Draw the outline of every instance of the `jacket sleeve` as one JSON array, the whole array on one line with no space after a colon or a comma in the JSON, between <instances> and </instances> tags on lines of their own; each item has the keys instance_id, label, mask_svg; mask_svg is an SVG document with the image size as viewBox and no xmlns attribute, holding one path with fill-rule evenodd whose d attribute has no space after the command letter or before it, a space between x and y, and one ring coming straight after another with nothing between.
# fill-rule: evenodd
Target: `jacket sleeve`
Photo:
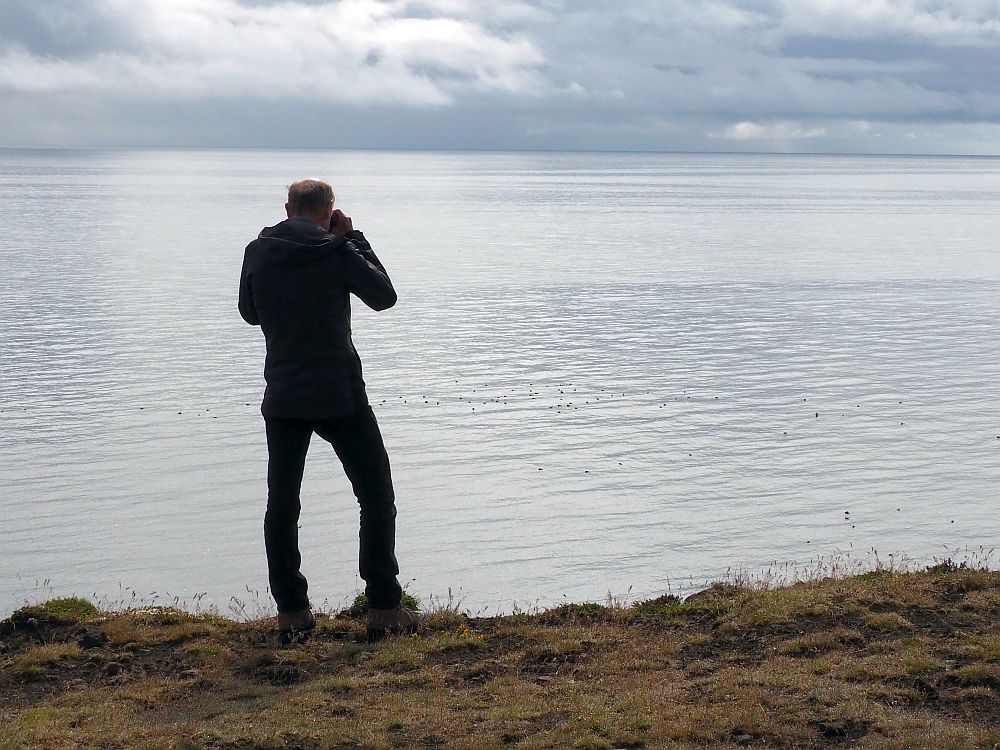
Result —
<instances>
[{"instance_id":1,"label":"jacket sleeve","mask_svg":"<svg viewBox=\"0 0 1000 750\"><path fill-rule=\"evenodd\" d=\"M248 247L244 257L239 289L238 308L242 317L248 324L255 325L260 325L260 321L255 307L248 260L249 256L249 249Z\"/></svg>"},{"instance_id":2,"label":"jacket sleeve","mask_svg":"<svg viewBox=\"0 0 1000 750\"><path fill-rule=\"evenodd\" d=\"M395 306L397 295L385 269L360 231L354 230L345 235L346 242L343 251L347 288L372 309L379 311Z\"/></svg>"}]
</instances>

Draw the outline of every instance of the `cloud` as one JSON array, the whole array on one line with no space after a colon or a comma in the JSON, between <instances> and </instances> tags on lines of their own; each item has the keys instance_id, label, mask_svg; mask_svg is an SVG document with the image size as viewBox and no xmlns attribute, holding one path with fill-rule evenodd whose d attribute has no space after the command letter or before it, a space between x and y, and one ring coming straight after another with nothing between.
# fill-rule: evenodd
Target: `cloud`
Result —
<instances>
[{"instance_id":1,"label":"cloud","mask_svg":"<svg viewBox=\"0 0 1000 750\"><path fill-rule=\"evenodd\" d=\"M412 14L424 6L429 10L440 4L353 0L318 4L292 3L247 5L229 0L92 0L70 12L66 6L39 6L33 15L21 4L19 16L32 19L21 36L6 39L0 58L0 90L19 92L54 92L84 89L116 95L172 99L253 97L258 99L297 98L364 104L446 105L462 92L531 92L541 84L536 71L545 58L529 38L518 34L498 36L481 24L463 18ZM81 38L83 29L100 26L105 48L81 42L76 50L60 40Z\"/></svg>"},{"instance_id":2,"label":"cloud","mask_svg":"<svg viewBox=\"0 0 1000 750\"><path fill-rule=\"evenodd\" d=\"M224 135L235 145L315 145L428 147L712 149L717 147L868 150L979 149L1000 153L1000 141L992 142L1000 112L1000 0L626 0L612 5L600 0L47 0L5 0L10 21L0 28L0 129L11 142L40 143L60 132L68 142L213 143ZM34 127L12 113L30 112L45 123ZM304 129L290 124L289 113L310 123Z\"/></svg>"},{"instance_id":3,"label":"cloud","mask_svg":"<svg viewBox=\"0 0 1000 750\"><path fill-rule=\"evenodd\" d=\"M782 28L788 33L815 33L818 28L827 36L846 39L869 38L905 38L929 40L951 45L986 46L1000 41L1000 5L991 0L782 0Z\"/></svg>"},{"instance_id":4,"label":"cloud","mask_svg":"<svg viewBox=\"0 0 1000 750\"><path fill-rule=\"evenodd\" d=\"M823 137L827 135L827 129L823 127L808 126L801 123L786 121L781 121L769 123L762 123L743 121L730 126L720 133L709 136L732 140L765 140L782 141Z\"/></svg>"}]
</instances>

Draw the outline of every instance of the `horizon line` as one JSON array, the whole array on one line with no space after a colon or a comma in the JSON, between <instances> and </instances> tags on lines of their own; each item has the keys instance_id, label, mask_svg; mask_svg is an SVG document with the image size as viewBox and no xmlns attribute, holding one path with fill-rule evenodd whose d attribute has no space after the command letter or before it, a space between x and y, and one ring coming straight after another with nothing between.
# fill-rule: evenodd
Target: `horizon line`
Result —
<instances>
[{"instance_id":1,"label":"horizon line","mask_svg":"<svg viewBox=\"0 0 1000 750\"><path fill-rule=\"evenodd\" d=\"M100 151L123 150L146 151L162 150L167 151L256 151L377 152L440 153L505 153L600 154L740 156L869 157L946 158L969 158L1000 159L1000 153L926 153L918 152L806 151L648 149L576 149L544 148L443 148L421 147L341 147L319 146L235 146L201 145L100 144L60 145L48 144L44 145L0 145L0 151Z\"/></svg>"}]
</instances>

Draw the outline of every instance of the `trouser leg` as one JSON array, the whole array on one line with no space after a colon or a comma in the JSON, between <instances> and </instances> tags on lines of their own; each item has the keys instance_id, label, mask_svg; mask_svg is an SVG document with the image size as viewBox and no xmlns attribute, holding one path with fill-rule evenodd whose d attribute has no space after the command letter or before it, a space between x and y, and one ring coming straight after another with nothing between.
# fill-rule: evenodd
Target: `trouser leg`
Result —
<instances>
[{"instance_id":1,"label":"trouser leg","mask_svg":"<svg viewBox=\"0 0 1000 750\"><path fill-rule=\"evenodd\" d=\"M301 559L298 543L298 523L300 511L300 492L305 460L312 431L310 424L302 420L265 418L268 453L268 497L264 525L264 535L269 574L270 589L279 613L293 612L308 608L307 581L300 571Z\"/></svg>"},{"instance_id":2,"label":"trouser leg","mask_svg":"<svg viewBox=\"0 0 1000 750\"><path fill-rule=\"evenodd\" d=\"M375 416L369 407L364 407L351 417L325 421L316 425L317 434L330 442L340 459L360 505L360 539L359 562L360 576L366 581L366 594L372 608L393 608L400 603L402 590L397 578L399 571L394 551L396 508L389 461Z\"/></svg>"}]
</instances>

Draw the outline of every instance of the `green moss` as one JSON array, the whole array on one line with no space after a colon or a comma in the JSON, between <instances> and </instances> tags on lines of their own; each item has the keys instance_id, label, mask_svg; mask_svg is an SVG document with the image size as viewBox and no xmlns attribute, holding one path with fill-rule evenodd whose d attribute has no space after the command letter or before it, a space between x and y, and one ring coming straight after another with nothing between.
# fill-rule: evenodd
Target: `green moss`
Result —
<instances>
[{"instance_id":1,"label":"green moss","mask_svg":"<svg viewBox=\"0 0 1000 750\"><path fill-rule=\"evenodd\" d=\"M27 708L21 715L20 722L23 727L32 728L49 723L54 719L56 713L54 709L46 707L40 707L38 708Z\"/></svg>"},{"instance_id":2,"label":"green moss","mask_svg":"<svg viewBox=\"0 0 1000 750\"><path fill-rule=\"evenodd\" d=\"M90 602L78 597L56 598L40 604L27 606L15 611L9 619L13 623L17 625L24 624L31 619L59 624L76 624L95 617L99 614L97 607Z\"/></svg>"},{"instance_id":3,"label":"green moss","mask_svg":"<svg viewBox=\"0 0 1000 750\"><path fill-rule=\"evenodd\" d=\"M356 616L367 613L368 608L368 603L367 596L363 593L356 596L346 613L352 616ZM401 602L402 606L414 610L420 610L421 605L418 599L407 592L403 591Z\"/></svg>"},{"instance_id":4,"label":"green moss","mask_svg":"<svg viewBox=\"0 0 1000 750\"><path fill-rule=\"evenodd\" d=\"M665 595L654 599L639 602L633 605L633 609L636 613L643 614L668 615L677 615L686 611L688 607L680 601L679 597L672 595Z\"/></svg>"}]
</instances>

